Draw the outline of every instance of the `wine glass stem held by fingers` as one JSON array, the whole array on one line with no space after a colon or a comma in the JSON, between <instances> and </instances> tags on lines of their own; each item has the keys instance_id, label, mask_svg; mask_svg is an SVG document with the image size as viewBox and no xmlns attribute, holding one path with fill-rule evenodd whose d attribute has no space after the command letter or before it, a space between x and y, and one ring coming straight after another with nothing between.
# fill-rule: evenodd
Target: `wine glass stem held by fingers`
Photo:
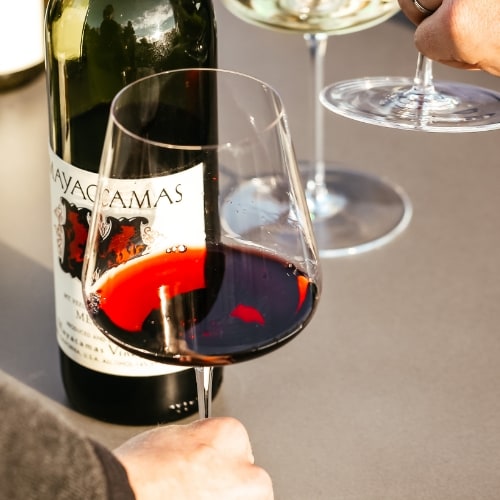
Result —
<instances>
[{"instance_id":1,"label":"wine glass stem held by fingers","mask_svg":"<svg viewBox=\"0 0 500 500\"><path fill-rule=\"evenodd\" d=\"M334 83L323 90L320 95L321 102L330 110L340 115L363 122L386 127L408 130L457 133L486 131L500 128L500 93L474 85L445 81L434 81L432 60L418 52L416 73L413 79L402 77L368 77ZM432 15L436 10L424 5L420 0L412 0L412 20L416 22Z\"/></svg>"}]
</instances>

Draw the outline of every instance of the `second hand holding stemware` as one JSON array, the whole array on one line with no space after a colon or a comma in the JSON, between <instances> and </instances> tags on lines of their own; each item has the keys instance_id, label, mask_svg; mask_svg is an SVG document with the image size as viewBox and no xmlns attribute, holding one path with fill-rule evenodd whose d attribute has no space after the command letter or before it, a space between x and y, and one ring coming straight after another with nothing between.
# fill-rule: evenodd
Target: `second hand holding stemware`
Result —
<instances>
[{"instance_id":1,"label":"second hand holding stemware","mask_svg":"<svg viewBox=\"0 0 500 500\"><path fill-rule=\"evenodd\" d=\"M191 69L162 73L138 81L121 91L113 102L101 164L95 204L90 226L83 273L83 294L90 316L104 334L123 348L145 358L178 366L196 366L200 417L210 417L212 367L255 358L283 345L306 327L317 305L321 286L318 258L311 224L281 100L273 89L253 77L222 70Z\"/></svg>"},{"instance_id":2,"label":"second hand holding stemware","mask_svg":"<svg viewBox=\"0 0 500 500\"><path fill-rule=\"evenodd\" d=\"M392 128L430 132L445 132L454 133L486 131L500 128L500 93L477 86L457 82L441 81L434 81L431 60L419 52L414 79L403 77L369 77L337 82L325 88L320 94L321 103L328 109L340 115L362 122ZM417 0L413 0L416 9L426 16L432 15L433 11L428 10Z\"/></svg>"}]
</instances>

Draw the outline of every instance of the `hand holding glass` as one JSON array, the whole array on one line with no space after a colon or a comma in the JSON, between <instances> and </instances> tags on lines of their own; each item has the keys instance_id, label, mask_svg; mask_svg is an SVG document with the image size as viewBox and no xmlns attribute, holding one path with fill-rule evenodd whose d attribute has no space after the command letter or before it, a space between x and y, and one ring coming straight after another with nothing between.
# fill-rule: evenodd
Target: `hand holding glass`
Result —
<instances>
[{"instance_id":1,"label":"hand holding glass","mask_svg":"<svg viewBox=\"0 0 500 500\"><path fill-rule=\"evenodd\" d=\"M500 92L459 82L433 80L433 61L418 52L416 69L414 78L385 76L379 77L370 77L341 81L328 86L320 92L320 101L328 109L342 116L366 123L392 128L417 131L457 133L486 131L500 128Z\"/></svg>"},{"instance_id":2,"label":"hand holding glass","mask_svg":"<svg viewBox=\"0 0 500 500\"><path fill-rule=\"evenodd\" d=\"M113 101L99 175L97 194L90 226L83 273L83 295L91 317L105 335L134 354L165 363L196 367L200 417L210 416L211 367L251 359L279 347L299 333L309 321L319 300L320 275L316 245L280 96L266 84L251 77L223 70L191 69L163 73L140 80L121 91Z\"/></svg>"}]
</instances>

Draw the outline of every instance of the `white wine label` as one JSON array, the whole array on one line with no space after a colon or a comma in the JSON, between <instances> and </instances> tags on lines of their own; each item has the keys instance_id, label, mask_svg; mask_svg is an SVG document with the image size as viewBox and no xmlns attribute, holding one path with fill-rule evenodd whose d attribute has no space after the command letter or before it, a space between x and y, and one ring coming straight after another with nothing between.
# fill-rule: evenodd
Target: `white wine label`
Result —
<instances>
[{"instance_id":1,"label":"white wine label","mask_svg":"<svg viewBox=\"0 0 500 500\"><path fill-rule=\"evenodd\" d=\"M151 376L171 373L189 369L146 360L124 350L106 338L94 324L87 312L83 300L81 278L84 254L90 218L97 190L97 175L78 168L64 161L50 149L51 168L50 177L51 190L56 320L57 341L62 351L80 365L99 372L122 376ZM194 169L171 176L165 176L169 183L158 187L154 180L116 181L109 188L109 196L104 201L116 209L116 213L124 217L141 207L146 211L163 203L166 211L170 206L178 223L182 225L184 220L175 202L186 195L181 191L183 185L189 185L191 202L203 204L202 174ZM189 234L204 234L204 221L200 220L201 227L190 227ZM183 174L191 176L187 183L179 181ZM154 223L148 230L155 231ZM200 185L193 190L197 181Z\"/></svg>"}]
</instances>

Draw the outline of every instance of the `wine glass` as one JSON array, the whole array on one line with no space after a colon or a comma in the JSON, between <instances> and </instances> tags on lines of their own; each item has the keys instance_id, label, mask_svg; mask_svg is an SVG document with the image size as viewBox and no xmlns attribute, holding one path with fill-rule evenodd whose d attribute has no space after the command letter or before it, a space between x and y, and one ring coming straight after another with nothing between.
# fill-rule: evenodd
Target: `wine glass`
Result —
<instances>
[{"instance_id":1,"label":"wine glass","mask_svg":"<svg viewBox=\"0 0 500 500\"><path fill-rule=\"evenodd\" d=\"M329 36L346 34L370 28L385 21L399 11L398 0L222 0L226 8L232 13L243 20L258 26L291 33L303 33L310 57L311 72L313 76L314 98L313 111L314 159L299 163L305 180L306 196L312 217L320 255L324 257L335 257L361 253L378 247L390 241L407 227L411 218L412 210L411 202L402 188L384 179L327 163L324 158L324 111L319 99L319 94L324 85L324 62Z\"/></svg>"},{"instance_id":2,"label":"wine glass","mask_svg":"<svg viewBox=\"0 0 500 500\"><path fill-rule=\"evenodd\" d=\"M416 73L413 79L404 77L370 77L347 80L335 83L322 90L320 94L320 101L328 109L340 115L363 122L392 128L432 132L476 132L500 128L500 93L477 86L457 82L441 81L434 82L433 76L432 61L418 52Z\"/></svg>"},{"instance_id":3,"label":"wine glass","mask_svg":"<svg viewBox=\"0 0 500 500\"><path fill-rule=\"evenodd\" d=\"M317 306L321 287L320 272L312 227L280 96L269 86L253 77L229 71L199 68L166 72L141 79L122 90L112 103L86 248L82 281L84 301L93 321L106 336L130 352L160 362L196 368L200 417L210 417L212 367L256 358L285 344L305 327Z\"/></svg>"}]
</instances>

